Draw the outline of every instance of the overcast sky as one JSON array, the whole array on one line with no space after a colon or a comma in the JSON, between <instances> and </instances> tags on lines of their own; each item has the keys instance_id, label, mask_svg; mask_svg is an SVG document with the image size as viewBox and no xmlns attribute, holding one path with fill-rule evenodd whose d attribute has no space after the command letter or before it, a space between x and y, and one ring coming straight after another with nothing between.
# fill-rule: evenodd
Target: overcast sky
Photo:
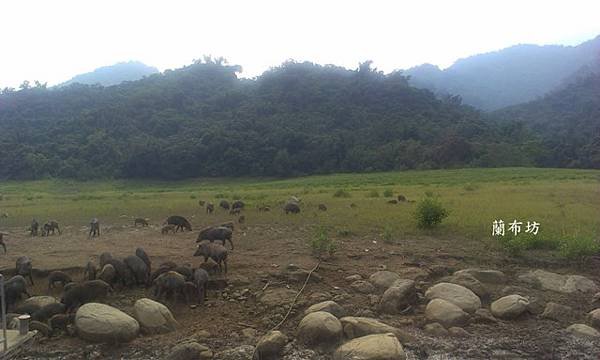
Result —
<instances>
[{"instance_id":1,"label":"overcast sky","mask_svg":"<svg viewBox=\"0 0 600 360\"><path fill-rule=\"evenodd\" d=\"M521 43L574 45L600 34L600 0L543 1L504 0L498 1L443 1L349 1L304 0L248 1L185 1L41 0L0 0L0 88L7 86L17 87L24 79L45 81L52 85L67 80L77 74L122 61L138 60L163 70L181 67L206 54L225 57L229 62L243 66L242 76L252 77L288 59L304 60L353 68L361 61L372 59L376 67L387 72L429 62L445 68L460 58Z\"/></svg>"}]
</instances>

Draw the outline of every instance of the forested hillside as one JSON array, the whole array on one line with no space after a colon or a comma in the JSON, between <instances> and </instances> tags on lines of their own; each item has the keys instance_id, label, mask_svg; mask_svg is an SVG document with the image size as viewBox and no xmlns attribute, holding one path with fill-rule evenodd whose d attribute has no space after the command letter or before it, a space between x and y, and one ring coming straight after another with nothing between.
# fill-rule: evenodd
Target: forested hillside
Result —
<instances>
[{"instance_id":1,"label":"forested hillside","mask_svg":"<svg viewBox=\"0 0 600 360\"><path fill-rule=\"evenodd\" d=\"M239 67L225 64L222 60L204 59L184 68L109 87L74 84L67 87L48 89L41 85L17 91L5 90L0 98L0 178L33 179L47 177L89 178L104 177L181 178L203 176L287 176L316 173L479 166L536 165L540 154L544 153L539 140L524 127L510 122L500 125L485 119L476 109L461 105L459 97L436 98L431 92L411 87L400 73L384 74L371 68L369 61L353 71L338 67L289 62L271 70L254 80L238 79Z\"/></svg>"},{"instance_id":2,"label":"forested hillside","mask_svg":"<svg viewBox=\"0 0 600 360\"><path fill-rule=\"evenodd\" d=\"M442 70L435 66L426 64L409 69L405 73L411 77L410 83L415 86L428 89L442 96L449 94L460 95L466 103L485 110L494 110L504 107L534 100L559 87L572 78L574 74L583 72L591 65L600 61L600 35L594 39L575 46L567 46L549 45L545 46L531 45L518 45L497 51L472 56L457 61L447 69Z\"/></svg>"},{"instance_id":3,"label":"forested hillside","mask_svg":"<svg viewBox=\"0 0 600 360\"><path fill-rule=\"evenodd\" d=\"M544 146L546 150L538 159L541 166L549 166L591 168L600 168L600 66L596 66L595 72L582 76L558 90L549 94L543 98L529 103L515 106L498 111L495 115L510 121L516 121L521 122L544 139Z\"/></svg>"}]
</instances>

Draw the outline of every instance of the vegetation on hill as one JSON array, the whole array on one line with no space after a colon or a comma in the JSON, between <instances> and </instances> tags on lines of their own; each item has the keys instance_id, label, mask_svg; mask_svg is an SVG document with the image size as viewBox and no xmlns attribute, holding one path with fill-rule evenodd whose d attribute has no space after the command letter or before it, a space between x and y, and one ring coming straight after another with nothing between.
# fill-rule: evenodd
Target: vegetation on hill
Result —
<instances>
[{"instance_id":1,"label":"vegetation on hill","mask_svg":"<svg viewBox=\"0 0 600 360\"><path fill-rule=\"evenodd\" d=\"M149 66L137 61L130 61L128 62L123 62L112 65L99 68L91 72L77 75L71 79L59 85L60 86L65 86L77 83L91 85L98 84L105 86L117 85L125 81L134 81L159 72L157 68Z\"/></svg>"},{"instance_id":2,"label":"vegetation on hill","mask_svg":"<svg viewBox=\"0 0 600 360\"><path fill-rule=\"evenodd\" d=\"M0 178L31 179L58 177L87 179L112 177L170 179L206 176L290 176L319 173L378 171L400 169L482 166L535 165L535 156L543 150L525 127L486 121L477 110L461 104L459 97L436 98L430 91L411 87L405 77L398 72L385 75L364 62L357 70L289 61L253 80L238 79L239 66L228 65L221 59L207 58L184 68L109 87L76 84L51 90L42 85L24 87L19 91L4 90L0 97Z\"/></svg>"},{"instance_id":3,"label":"vegetation on hill","mask_svg":"<svg viewBox=\"0 0 600 360\"><path fill-rule=\"evenodd\" d=\"M406 74L411 76L410 83L415 86L429 89L441 96L448 94L460 95L465 103L486 110L495 110L504 107L534 100L562 85L571 78L573 74L585 72L589 65L600 61L600 36L576 46L565 46L549 45L545 46L529 45L517 45L498 51L473 56L459 60L444 71L428 63L407 70Z\"/></svg>"}]
</instances>

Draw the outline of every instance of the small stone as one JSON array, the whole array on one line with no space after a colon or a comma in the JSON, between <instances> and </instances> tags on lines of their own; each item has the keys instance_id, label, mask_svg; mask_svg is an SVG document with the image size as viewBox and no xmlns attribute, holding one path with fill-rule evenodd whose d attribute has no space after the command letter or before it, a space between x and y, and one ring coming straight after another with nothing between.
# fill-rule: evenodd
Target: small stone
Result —
<instances>
[{"instance_id":1,"label":"small stone","mask_svg":"<svg viewBox=\"0 0 600 360\"><path fill-rule=\"evenodd\" d=\"M430 335L435 336L446 336L450 333L439 323L435 322L434 323L426 324L424 328L424 332Z\"/></svg>"},{"instance_id":2,"label":"small stone","mask_svg":"<svg viewBox=\"0 0 600 360\"><path fill-rule=\"evenodd\" d=\"M514 294L516 295L509 295L501 298L495 301L491 305L491 313L496 317L506 319L512 319L517 317L524 313L527 309L529 302L527 298Z\"/></svg>"},{"instance_id":3,"label":"small stone","mask_svg":"<svg viewBox=\"0 0 600 360\"><path fill-rule=\"evenodd\" d=\"M262 337L258 342L256 350L261 360L266 359L274 359L278 358L281 353L286 345L288 341L288 337L279 331L271 331Z\"/></svg>"},{"instance_id":4,"label":"small stone","mask_svg":"<svg viewBox=\"0 0 600 360\"><path fill-rule=\"evenodd\" d=\"M552 302L549 302L546 306L541 316L541 317L557 321L568 322L566 321L572 320L573 316L573 308Z\"/></svg>"},{"instance_id":5,"label":"small stone","mask_svg":"<svg viewBox=\"0 0 600 360\"><path fill-rule=\"evenodd\" d=\"M346 312L345 309L335 302L333 301L325 301L313 305L306 309L304 313L306 315L318 311L323 311L328 312L339 318L344 317Z\"/></svg>"},{"instance_id":6,"label":"small stone","mask_svg":"<svg viewBox=\"0 0 600 360\"><path fill-rule=\"evenodd\" d=\"M400 279L400 276L396 273L388 271L379 271L369 276L369 281L380 291L384 291L392 285L395 281Z\"/></svg>"},{"instance_id":7,"label":"small stone","mask_svg":"<svg viewBox=\"0 0 600 360\"><path fill-rule=\"evenodd\" d=\"M455 337L467 337L471 335L471 334L467 332L467 331L460 327L452 327L448 329L449 335Z\"/></svg>"},{"instance_id":8,"label":"small stone","mask_svg":"<svg viewBox=\"0 0 600 360\"><path fill-rule=\"evenodd\" d=\"M254 339L257 335L257 330L252 328L246 328L241 331L241 332L243 336L250 339Z\"/></svg>"},{"instance_id":9,"label":"small stone","mask_svg":"<svg viewBox=\"0 0 600 360\"><path fill-rule=\"evenodd\" d=\"M370 282L362 280L359 280L354 282L349 286L355 291L364 294L368 294L373 293L377 290L375 288Z\"/></svg>"},{"instance_id":10,"label":"small stone","mask_svg":"<svg viewBox=\"0 0 600 360\"><path fill-rule=\"evenodd\" d=\"M590 311L587 316L588 318L588 320L592 326L598 329L600 329L600 308Z\"/></svg>"},{"instance_id":11,"label":"small stone","mask_svg":"<svg viewBox=\"0 0 600 360\"><path fill-rule=\"evenodd\" d=\"M591 337L596 338L600 337L600 332L597 330L587 325L583 324L574 324L568 327L567 327L566 331L576 336L581 337Z\"/></svg>"},{"instance_id":12,"label":"small stone","mask_svg":"<svg viewBox=\"0 0 600 360\"><path fill-rule=\"evenodd\" d=\"M212 353L209 348L196 342L186 342L174 346L169 355L167 359L170 360L189 360L208 359L212 358Z\"/></svg>"},{"instance_id":13,"label":"small stone","mask_svg":"<svg viewBox=\"0 0 600 360\"><path fill-rule=\"evenodd\" d=\"M358 274L354 274L356 275L351 275L346 277L345 280L349 282L353 282L355 281L362 280L362 276Z\"/></svg>"}]
</instances>

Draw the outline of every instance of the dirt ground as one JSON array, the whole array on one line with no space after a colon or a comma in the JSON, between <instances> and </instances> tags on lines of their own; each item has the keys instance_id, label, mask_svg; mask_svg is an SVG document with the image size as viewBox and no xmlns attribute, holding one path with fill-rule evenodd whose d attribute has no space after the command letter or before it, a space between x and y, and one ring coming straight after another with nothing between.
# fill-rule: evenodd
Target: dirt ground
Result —
<instances>
[{"instance_id":1,"label":"dirt ground","mask_svg":"<svg viewBox=\"0 0 600 360\"><path fill-rule=\"evenodd\" d=\"M178 331L161 335L141 336L126 345L95 345L67 335L48 338L39 337L19 355L21 359L163 359L175 343L192 339L208 346L215 353L245 344L254 345L257 339L241 334L244 329L255 329L258 337L273 327L287 310L288 303L273 307L262 305L259 300L265 289L284 288L298 290L303 283L284 280L278 275L289 263L310 270L317 262L306 243L314 231L306 226L251 224L236 228L233 239L235 247L229 258L229 288L222 290L210 290L207 305L192 308L183 302L166 302L180 324ZM504 271L511 280L508 285L518 286L541 304L552 301L573 307L578 316L578 322L584 322L585 314L595 307L590 303L591 295L567 295L530 289L516 281L517 275L529 270L541 267L554 272L586 275L600 284L599 273L571 268L559 262L526 263L498 254L488 253L482 248L468 248L451 239L405 239L396 244L385 244L369 236L338 238L339 248L334 258L322 262L317 272L322 281L309 283L299 298L294 310L280 329L293 338L304 308L323 297L335 298L352 316L372 309L369 297L352 291L345 277L359 273L364 279L377 270L386 269L418 280L418 287L423 292L443 275L468 267L492 268ZM418 342L404 346L410 359L567 359L600 359L600 342L573 338L562 330L569 324L540 319L535 314L513 321L501 321L495 324L470 324L464 328L472 335L463 339L431 337L423 332L425 302L421 301L414 311L405 315L377 316L381 321L403 328L417 337ZM87 239L87 229L64 227L62 235L31 238L18 229L10 229L7 239L8 254L0 256L0 266L5 274L10 273L18 256L27 255L32 259L36 271L35 285L30 292L36 295L49 294L44 273L49 270L66 269L77 280L81 279L83 267L90 258L97 263L99 254L107 251L118 257L130 256L140 245L149 254L154 266L167 260L197 266L202 259L193 257L197 231L161 236L158 225L137 229L130 224L103 228L102 237ZM149 288L120 289L105 302L131 314L133 304L137 299L150 296ZM329 359L328 353L315 356L286 355L285 359ZM249 289L247 299L240 300L239 292ZM499 288L492 291L495 296L503 291ZM51 293L60 297L60 289ZM489 307L489 300L484 301L484 307Z\"/></svg>"}]
</instances>

